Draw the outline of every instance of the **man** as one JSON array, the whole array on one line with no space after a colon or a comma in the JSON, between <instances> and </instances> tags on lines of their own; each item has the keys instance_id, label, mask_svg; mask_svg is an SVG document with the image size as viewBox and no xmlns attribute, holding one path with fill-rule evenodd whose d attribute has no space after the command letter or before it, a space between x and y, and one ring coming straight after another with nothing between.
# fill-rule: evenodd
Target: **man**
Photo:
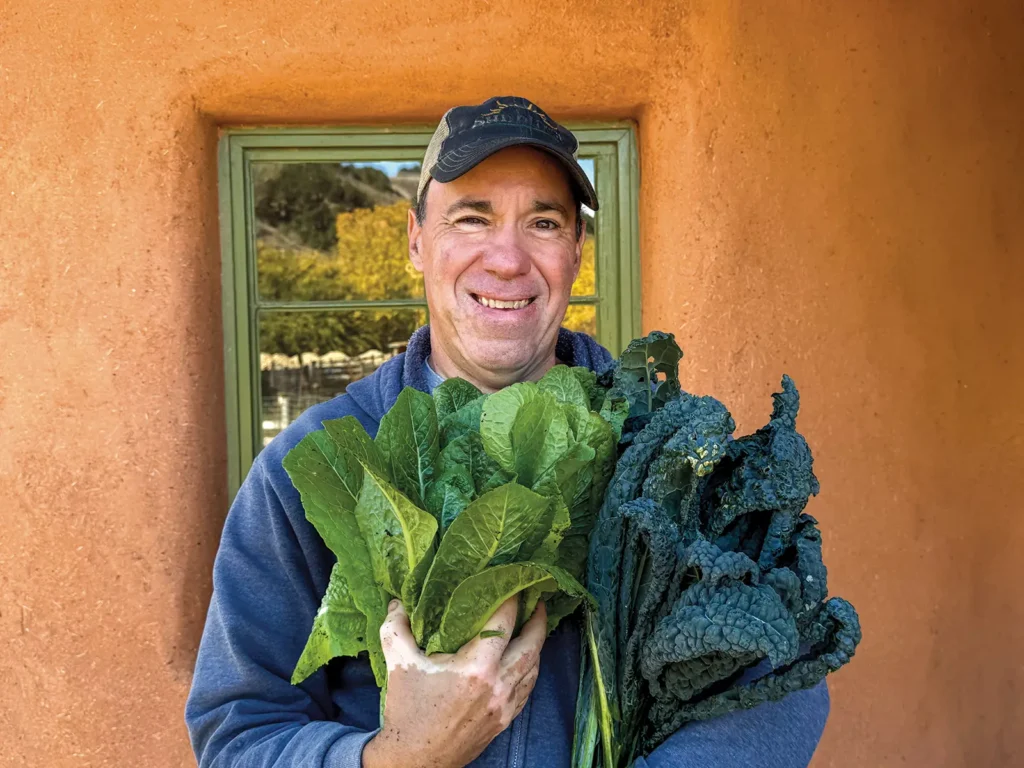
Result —
<instances>
[{"instance_id":1,"label":"man","mask_svg":"<svg viewBox=\"0 0 1024 768\"><path fill-rule=\"evenodd\" d=\"M409 259L423 274L432 324L415 332L406 351L335 399L311 408L259 454L229 513L214 568L214 591L185 716L196 755L202 768L299 768L538 767L569 765L580 652L577 625L566 619L546 638L543 604L516 639L510 639L516 611L514 600L500 607L487 624L495 636L477 637L455 654L426 656L415 645L404 609L393 603L380 634L390 674L383 727L379 729L379 693L365 659L336 659L297 688L288 682L329 579L333 556L305 518L299 499L281 465L283 455L323 421L353 414L372 436L404 385L429 392L446 377L461 376L488 393L518 381L536 380L558 362L605 370L612 357L592 339L560 328L580 262L585 233L580 205L598 209L595 191L577 162L575 137L527 100L510 96L448 111L427 149L415 211L409 211ZM647 766L807 766L829 713L825 684L775 703L683 728L646 759Z\"/></svg>"}]
</instances>

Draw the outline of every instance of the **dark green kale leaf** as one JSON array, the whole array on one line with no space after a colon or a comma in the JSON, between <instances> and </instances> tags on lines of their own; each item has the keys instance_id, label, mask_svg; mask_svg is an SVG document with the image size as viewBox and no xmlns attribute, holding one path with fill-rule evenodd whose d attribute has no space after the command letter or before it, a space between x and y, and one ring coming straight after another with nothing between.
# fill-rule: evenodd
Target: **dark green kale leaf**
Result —
<instances>
[{"instance_id":1,"label":"dark green kale leaf","mask_svg":"<svg viewBox=\"0 0 1024 768\"><path fill-rule=\"evenodd\" d=\"M640 662L640 669L656 699L687 701L719 682L723 669L729 672L766 657L774 668L789 663L797 656L799 637L795 621L772 586L760 584L760 572L755 562L740 553L722 551L708 542L699 540L687 548L684 560L686 567L696 567L700 573L699 580L685 590L668 615L660 621L646 641ZM728 658L735 660L736 665L730 670ZM656 723L658 714L655 710L650 717Z\"/></svg>"},{"instance_id":2,"label":"dark green kale leaf","mask_svg":"<svg viewBox=\"0 0 1024 768\"><path fill-rule=\"evenodd\" d=\"M647 738L645 752L654 749L666 738L688 722L713 718L738 709L749 709L765 702L780 700L790 693L814 687L830 673L835 672L851 660L862 637L858 614L851 604L840 598L831 598L819 607L811 633L815 641L808 651L803 653L795 660L751 682L733 686L723 691L689 701L678 700L666 705L659 701L652 715L653 726Z\"/></svg>"},{"instance_id":3,"label":"dark green kale leaf","mask_svg":"<svg viewBox=\"0 0 1024 768\"><path fill-rule=\"evenodd\" d=\"M810 686L848 661L861 637L856 614L844 601L827 599L827 575L821 556L821 538L814 519L803 513L809 497L819 492L809 447L795 427L800 398L790 378L785 376L768 425L753 435L733 439L734 421L720 401L679 392L671 335L656 334L633 343L610 375L597 380L631 404L618 441L619 458L591 536L586 582L599 608L588 620L585 636L591 652L583 661L575 727L573 768L620 768L653 749L684 723L782 697L788 691ZM759 681L752 677L762 664L775 670Z\"/></svg>"},{"instance_id":4,"label":"dark green kale leaf","mask_svg":"<svg viewBox=\"0 0 1024 768\"><path fill-rule=\"evenodd\" d=\"M769 424L752 435L739 438L730 444L727 459L723 464L728 476L715 490L709 506L713 511L708 520L709 538L717 538L740 515L761 511L787 510L795 516L802 511L809 497L818 493L819 484L812 470L812 456L805 439L794 429L799 403L799 395L791 379L784 375L782 382L783 392L773 394L774 406Z\"/></svg>"},{"instance_id":5,"label":"dark green kale leaf","mask_svg":"<svg viewBox=\"0 0 1024 768\"><path fill-rule=\"evenodd\" d=\"M640 731L644 707L643 698L643 681L639 673L641 651L654 625L658 610L665 600L676 565L676 550L680 539L677 529L664 507L650 499L642 498L624 505L621 511L626 520L621 582L619 588L617 645L621 652L618 659L617 682L621 726L618 739L625 745L632 744Z\"/></svg>"},{"instance_id":6,"label":"dark green kale leaf","mask_svg":"<svg viewBox=\"0 0 1024 768\"><path fill-rule=\"evenodd\" d=\"M788 546L779 560L779 565L795 573L801 588L801 605L793 614L802 632L828 594L827 583L827 570L822 558L822 539L814 518L806 514L801 514L797 520Z\"/></svg>"},{"instance_id":7,"label":"dark green kale leaf","mask_svg":"<svg viewBox=\"0 0 1024 768\"><path fill-rule=\"evenodd\" d=\"M596 601L597 609L593 630L596 646L596 656L591 668L599 668L604 671L602 684L607 706L617 719L619 715L617 684L617 659L619 652L617 641L617 616L622 570L623 544L626 521L625 515L610 513L599 519L591 533L589 556L587 566L587 586Z\"/></svg>"},{"instance_id":8,"label":"dark green kale leaf","mask_svg":"<svg viewBox=\"0 0 1024 768\"><path fill-rule=\"evenodd\" d=\"M686 541L692 541L700 535L700 504L707 479L726 455L736 425L728 411L714 398L693 398L681 396L680 400L691 405L686 411L686 421L664 444L659 456L649 467L648 475L643 485L643 495L654 499L664 506L678 526Z\"/></svg>"},{"instance_id":9,"label":"dark green kale leaf","mask_svg":"<svg viewBox=\"0 0 1024 768\"><path fill-rule=\"evenodd\" d=\"M613 391L626 398L629 403L631 417L653 412L679 394L678 364L682 357L682 352L676 343L672 334L655 331L647 336L630 342L616 363L613 373Z\"/></svg>"},{"instance_id":10,"label":"dark green kale leaf","mask_svg":"<svg viewBox=\"0 0 1024 768\"><path fill-rule=\"evenodd\" d=\"M735 427L732 417L719 401L709 396L695 396L679 391L675 398L668 401L655 413L622 454L617 462L614 474L606 492L604 509L611 515L626 502L641 495L646 481L656 460L666 448L669 439L682 431L677 443L673 443L672 450L691 453L698 464L711 459L711 452L721 455L724 444ZM667 467L663 466L654 472L656 477L667 472ZM704 458L699 457L701 452L706 454Z\"/></svg>"}]
</instances>

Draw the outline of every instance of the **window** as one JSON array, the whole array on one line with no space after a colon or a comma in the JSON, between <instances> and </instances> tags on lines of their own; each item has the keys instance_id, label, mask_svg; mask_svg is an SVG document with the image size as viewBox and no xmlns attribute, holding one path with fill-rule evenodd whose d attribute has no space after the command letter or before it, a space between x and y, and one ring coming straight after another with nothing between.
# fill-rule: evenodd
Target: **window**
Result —
<instances>
[{"instance_id":1,"label":"window","mask_svg":"<svg viewBox=\"0 0 1024 768\"><path fill-rule=\"evenodd\" d=\"M220 141L219 160L229 477L229 492L232 499L258 451L307 407L343 393L348 384L369 374L386 359L402 352L412 331L429 320L422 282L407 260L406 213L415 195L420 163L433 129L243 129L227 131ZM588 239L565 325L590 333L615 353L639 332L639 279L636 214L637 165L634 132L628 124L572 127L580 141L580 161L594 183L602 206L598 213L587 210Z\"/></svg>"}]
</instances>

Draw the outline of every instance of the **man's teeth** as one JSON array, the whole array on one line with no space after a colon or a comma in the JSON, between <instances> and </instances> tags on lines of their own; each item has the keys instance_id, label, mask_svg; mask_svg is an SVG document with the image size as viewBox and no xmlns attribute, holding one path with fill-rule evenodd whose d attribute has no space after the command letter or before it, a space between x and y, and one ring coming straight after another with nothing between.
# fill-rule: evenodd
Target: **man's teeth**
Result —
<instances>
[{"instance_id":1,"label":"man's teeth","mask_svg":"<svg viewBox=\"0 0 1024 768\"><path fill-rule=\"evenodd\" d=\"M476 300L481 304L489 308L502 309L522 309L531 303L532 299L527 299L512 301L504 301L492 299L480 296L475 296Z\"/></svg>"}]
</instances>

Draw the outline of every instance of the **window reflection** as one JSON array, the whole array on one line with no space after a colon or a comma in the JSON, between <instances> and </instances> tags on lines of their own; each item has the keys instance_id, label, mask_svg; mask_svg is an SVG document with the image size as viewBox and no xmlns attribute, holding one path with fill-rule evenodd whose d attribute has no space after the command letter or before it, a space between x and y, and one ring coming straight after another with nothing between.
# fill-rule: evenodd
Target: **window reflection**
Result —
<instances>
[{"instance_id":1,"label":"window reflection","mask_svg":"<svg viewBox=\"0 0 1024 768\"><path fill-rule=\"evenodd\" d=\"M563 325L570 330L587 333L592 336L596 336L597 323L596 306L592 304L580 304L578 305L570 305L567 311Z\"/></svg>"},{"instance_id":2,"label":"window reflection","mask_svg":"<svg viewBox=\"0 0 1024 768\"><path fill-rule=\"evenodd\" d=\"M299 416L306 408L344 393L348 385L370 374L385 361L404 351L411 333L426 322L426 311L419 309L286 312L266 312L260 319L260 360L262 445L267 445L274 436Z\"/></svg>"},{"instance_id":3,"label":"window reflection","mask_svg":"<svg viewBox=\"0 0 1024 768\"><path fill-rule=\"evenodd\" d=\"M422 278L409 262L406 233L408 211L414 197L419 174L418 164L391 162L372 163L256 163L252 165L258 291L264 301L367 300L420 298L424 295Z\"/></svg>"}]
</instances>

